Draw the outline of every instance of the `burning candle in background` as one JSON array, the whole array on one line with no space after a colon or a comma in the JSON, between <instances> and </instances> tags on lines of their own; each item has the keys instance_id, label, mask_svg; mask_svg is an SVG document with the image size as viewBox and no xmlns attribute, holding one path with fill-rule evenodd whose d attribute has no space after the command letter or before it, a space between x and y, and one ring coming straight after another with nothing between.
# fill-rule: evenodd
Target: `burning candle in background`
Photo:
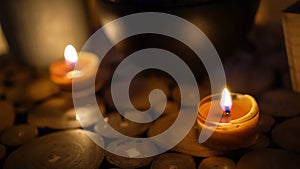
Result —
<instances>
[{"instance_id":1,"label":"burning candle in background","mask_svg":"<svg viewBox=\"0 0 300 169\"><path fill-rule=\"evenodd\" d=\"M76 83L80 88L86 88L90 87L95 84L95 89L96 91L100 89L101 85L97 82L97 77L95 82L93 81L97 74L99 62L97 56L91 53L86 52L82 52L78 55L75 48L71 45L68 45L65 49L64 54L65 60L62 60L54 62L50 67L50 76L53 82L54 82L62 88L60 89L67 90L72 90L72 84Z\"/></svg>"},{"instance_id":2,"label":"burning candle in background","mask_svg":"<svg viewBox=\"0 0 300 169\"><path fill-rule=\"evenodd\" d=\"M216 149L225 150L229 150L248 147L256 142L258 136L257 127L258 123L259 111L257 104L254 98L249 95L237 94L233 93L232 95L225 87L221 95L217 94L208 96L202 100L200 102L198 109L198 115L197 122L199 126L200 132L204 129L209 131L213 134L203 143L212 148ZM209 112L213 113L212 119L208 120L207 118ZM219 114L222 113L221 117L217 115Z\"/></svg>"}]
</instances>

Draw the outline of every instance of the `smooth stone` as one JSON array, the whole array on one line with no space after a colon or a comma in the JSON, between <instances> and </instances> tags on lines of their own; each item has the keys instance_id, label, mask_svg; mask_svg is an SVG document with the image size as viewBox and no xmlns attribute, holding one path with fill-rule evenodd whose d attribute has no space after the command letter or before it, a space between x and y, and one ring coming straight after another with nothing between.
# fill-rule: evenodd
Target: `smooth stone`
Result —
<instances>
[{"instance_id":1,"label":"smooth stone","mask_svg":"<svg viewBox=\"0 0 300 169\"><path fill-rule=\"evenodd\" d=\"M300 114L300 106L299 102L300 98L300 94L294 92L289 90L281 89L274 89L276 90L271 90L264 93L260 98L258 102L259 103L261 112L264 113L269 114L273 116L280 117L292 117Z\"/></svg>"},{"instance_id":2,"label":"smooth stone","mask_svg":"<svg viewBox=\"0 0 300 169\"><path fill-rule=\"evenodd\" d=\"M275 126L272 131L272 140L281 147L289 151L297 153L300 153L300 133L299 135L300 129L300 117L296 117L287 120Z\"/></svg>"},{"instance_id":3,"label":"smooth stone","mask_svg":"<svg viewBox=\"0 0 300 169\"><path fill-rule=\"evenodd\" d=\"M258 149L250 152L246 154L239 160L237 164L236 169L272 169L291 168L289 169L295 168L293 169L299 168L300 163L299 158L300 160L300 156L298 156L290 152L279 149L273 149L269 148L267 149Z\"/></svg>"},{"instance_id":4,"label":"smooth stone","mask_svg":"<svg viewBox=\"0 0 300 169\"><path fill-rule=\"evenodd\" d=\"M275 120L271 115L263 113L262 113L259 115L258 130L260 133L267 133L269 132L271 127L274 125L275 121Z\"/></svg>"}]
</instances>

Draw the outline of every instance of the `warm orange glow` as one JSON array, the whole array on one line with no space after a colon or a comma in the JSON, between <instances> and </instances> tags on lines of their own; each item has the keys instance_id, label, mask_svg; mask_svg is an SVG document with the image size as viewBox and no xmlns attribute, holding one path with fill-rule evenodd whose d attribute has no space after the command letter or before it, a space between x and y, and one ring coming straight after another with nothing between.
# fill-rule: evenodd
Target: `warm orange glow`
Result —
<instances>
[{"instance_id":1,"label":"warm orange glow","mask_svg":"<svg viewBox=\"0 0 300 169\"><path fill-rule=\"evenodd\" d=\"M222 106L223 111L229 112L230 111L232 106L232 102L231 95L228 89L226 88L224 88L222 92L220 103L221 108Z\"/></svg>"},{"instance_id":2,"label":"warm orange glow","mask_svg":"<svg viewBox=\"0 0 300 169\"><path fill-rule=\"evenodd\" d=\"M74 66L78 60L78 55L75 48L73 48L75 47L71 45L67 45L64 51L64 55L66 63L70 65Z\"/></svg>"}]
</instances>

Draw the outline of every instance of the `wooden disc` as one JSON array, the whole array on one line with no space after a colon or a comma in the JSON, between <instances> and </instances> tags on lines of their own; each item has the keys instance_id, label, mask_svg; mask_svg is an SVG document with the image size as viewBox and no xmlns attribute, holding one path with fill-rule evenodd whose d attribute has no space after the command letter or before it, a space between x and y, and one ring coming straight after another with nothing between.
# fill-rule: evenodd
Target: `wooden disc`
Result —
<instances>
[{"instance_id":1,"label":"wooden disc","mask_svg":"<svg viewBox=\"0 0 300 169\"><path fill-rule=\"evenodd\" d=\"M137 168L142 167L148 165L152 162L153 158L154 157L140 158L143 154L140 153L144 151L147 152L156 152L156 147L152 144L146 144L140 145L139 143L143 143L142 141L138 143L138 142L134 142L126 140L119 139L109 144L108 145L106 149L107 150L106 154L106 158L108 162L121 168L131 169L132 168ZM116 155L109 152L111 151L115 151L120 153L124 155L122 156ZM131 158L123 157L123 156L128 156Z\"/></svg>"},{"instance_id":2,"label":"wooden disc","mask_svg":"<svg viewBox=\"0 0 300 169\"><path fill-rule=\"evenodd\" d=\"M300 114L300 106L299 102L300 98L300 94L295 93L289 90L286 90L279 89L275 90L272 90L267 92L263 94L259 101L260 105L260 109L262 113L266 113L274 116L281 117L291 117Z\"/></svg>"},{"instance_id":3,"label":"wooden disc","mask_svg":"<svg viewBox=\"0 0 300 169\"><path fill-rule=\"evenodd\" d=\"M43 100L59 92L59 90L58 86L53 83L47 78L41 78L43 79L39 79L32 81L34 82L29 82L25 84L17 84L12 86L8 88L6 88L5 94L8 100L10 100L14 102L35 102Z\"/></svg>"},{"instance_id":4,"label":"wooden disc","mask_svg":"<svg viewBox=\"0 0 300 169\"><path fill-rule=\"evenodd\" d=\"M163 115L169 114L173 114L177 115L179 111L179 104L173 101L168 101L165 107L165 109L163 109L163 106L166 104L158 104L154 105L153 113L156 114L162 113L160 111L160 110L164 110L163 113L164 113Z\"/></svg>"},{"instance_id":5,"label":"wooden disc","mask_svg":"<svg viewBox=\"0 0 300 169\"><path fill-rule=\"evenodd\" d=\"M28 67L25 67L25 66L12 63L9 63L9 64L5 66L9 66L6 69L4 74L6 75L6 80L10 81L14 86L17 85L24 85L31 81L33 79L33 75L34 73L32 69Z\"/></svg>"},{"instance_id":6,"label":"wooden disc","mask_svg":"<svg viewBox=\"0 0 300 169\"><path fill-rule=\"evenodd\" d=\"M2 160L6 153L6 149L5 146L4 146L0 144L0 160Z\"/></svg>"},{"instance_id":7,"label":"wooden disc","mask_svg":"<svg viewBox=\"0 0 300 169\"><path fill-rule=\"evenodd\" d=\"M299 160L300 156L297 156L289 152L283 150L277 149L258 149L253 151L246 154L238 161L236 169L271 169L292 168L299 168L300 164Z\"/></svg>"},{"instance_id":8,"label":"wooden disc","mask_svg":"<svg viewBox=\"0 0 300 169\"><path fill-rule=\"evenodd\" d=\"M44 137L37 138L23 145L15 151L9 155L5 162L4 167L6 169L33 168L31 169L46 168L53 168L76 169L95 169L99 167L104 157L104 153L102 149L98 146L86 135L85 131L77 129L79 130L69 130L55 133L43 136Z\"/></svg>"},{"instance_id":9,"label":"wooden disc","mask_svg":"<svg viewBox=\"0 0 300 169\"><path fill-rule=\"evenodd\" d=\"M174 147L171 149L174 151L183 153L199 157L206 157L223 154L223 152L214 150L204 146L204 145L198 143L198 140L199 134L197 125L194 125L194 126L190 131L185 138ZM160 134L166 130L173 124L177 117L176 115L168 114L170 115L162 116L155 121L150 127L147 133L148 136L151 137ZM159 146L165 146L163 144Z\"/></svg>"},{"instance_id":10,"label":"wooden disc","mask_svg":"<svg viewBox=\"0 0 300 169\"><path fill-rule=\"evenodd\" d=\"M47 78L42 78L44 79L39 79L32 82L27 85L27 89L25 90L25 94L24 99L28 99L34 102L42 100L47 98L59 92L59 87Z\"/></svg>"},{"instance_id":11,"label":"wooden disc","mask_svg":"<svg viewBox=\"0 0 300 169\"><path fill-rule=\"evenodd\" d=\"M152 163L151 168L152 169L196 169L196 165L194 161L192 156L178 153L165 153L167 154L163 154L156 157L155 158Z\"/></svg>"},{"instance_id":12,"label":"wooden disc","mask_svg":"<svg viewBox=\"0 0 300 169\"><path fill-rule=\"evenodd\" d=\"M170 95L169 90L169 86L163 81L162 81L155 77L140 77L131 81L129 89L129 95L131 103L135 108L141 110L145 110L149 109L151 105L150 106L149 97L151 92L155 89L161 90L165 93L166 99ZM104 89L104 99L107 103L107 104L110 108L114 109L115 107L114 103L112 99L111 88L109 87ZM117 84L114 84L116 90L113 92L120 93L119 91L128 90L125 86L126 82L121 82ZM128 106L128 102L123 102L118 105L118 106L125 109L129 109L132 108ZM160 103L161 99L153 99L152 102L153 105ZM128 101L127 96L123 96L119 95L117 96L123 98L119 100L123 100Z\"/></svg>"},{"instance_id":13,"label":"wooden disc","mask_svg":"<svg viewBox=\"0 0 300 169\"><path fill-rule=\"evenodd\" d=\"M0 114L0 131L4 130L4 129L13 125L15 118L15 114L14 110L13 105L11 102L7 101L0 101L0 109L1 107Z\"/></svg>"},{"instance_id":14,"label":"wooden disc","mask_svg":"<svg viewBox=\"0 0 300 169\"><path fill-rule=\"evenodd\" d=\"M134 137L140 136L145 133L148 129L150 125L149 123L137 123L129 120L125 118L123 118L123 116L117 112L113 112L108 114L104 117L105 124L103 121L98 121L95 126L94 129L96 132L103 136L111 138L117 137L111 134L113 133L111 133L107 132L106 128L108 127L106 122L113 128L120 133L127 136Z\"/></svg>"},{"instance_id":15,"label":"wooden disc","mask_svg":"<svg viewBox=\"0 0 300 169\"><path fill-rule=\"evenodd\" d=\"M177 115L175 114L169 114L161 116L153 122L149 128L148 132L147 130L147 135L150 137L161 134L162 133L170 127L171 127L171 126L175 121L177 117Z\"/></svg>"},{"instance_id":16,"label":"wooden disc","mask_svg":"<svg viewBox=\"0 0 300 169\"><path fill-rule=\"evenodd\" d=\"M171 150L179 152L189 154L193 156L200 157L208 157L213 156L220 155L224 154L224 152L217 150L212 149L203 145L198 142L199 133L198 129L199 130L197 125L195 125L190 131L184 139Z\"/></svg>"},{"instance_id":17,"label":"wooden disc","mask_svg":"<svg viewBox=\"0 0 300 169\"><path fill-rule=\"evenodd\" d=\"M24 99L24 89L25 87L21 85L16 85L18 86L14 86L6 88L5 89L5 93L6 99L12 102L20 102L24 100L23 97Z\"/></svg>"},{"instance_id":18,"label":"wooden disc","mask_svg":"<svg viewBox=\"0 0 300 169\"><path fill-rule=\"evenodd\" d=\"M173 89L172 93L172 97L177 103L181 103L181 106L189 107L193 106L197 106L198 105L193 105L191 101L190 103L190 100L199 100L200 98L197 99L197 96L194 90L193 91L193 87L188 85L181 85L180 87L184 89L186 92L189 98L188 98L181 100L181 96L179 87L177 86ZM200 94L199 95L200 97Z\"/></svg>"},{"instance_id":19,"label":"wooden disc","mask_svg":"<svg viewBox=\"0 0 300 169\"><path fill-rule=\"evenodd\" d=\"M267 133L269 132L271 127L274 125L275 121L275 119L270 115L263 113L262 112L259 116L258 132L259 131L261 133Z\"/></svg>"},{"instance_id":20,"label":"wooden disc","mask_svg":"<svg viewBox=\"0 0 300 169\"><path fill-rule=\"evenodd\" d=\"M276 126L274 128L272 131L272 138L275 142L277 144L285 149L293 152L300 153L300 137L299 133L300 129L300 117L295 117L297 118L294 118L287 120Z\"/></svg>"},{"instance_id":21,"label":"wooden disc","mask_svg":"<svg viewBox=\"0 0 300 169\"><path fill-rule=\"evenodd\" d=\"M22 125L16 125L5 129L1 136L1 141L4 145L11 146L17 146L22 144L32 139L38 135L38 131L37 127L30 125L24 124L20 124Z\"/></svg>"},{"instance_id":22,"label":"wooden disc","mask_svg":"<svg viewBox=\"0 0 300 169\"><path fill-rule=\"evenodd\" d=\"M96 113L91 113L92 115L89 114L91 110L88 108L84 108L80 109L79 113L81 114L77 115L73 107L72 100L71 100L64 98L60 98L56 97L58 98L51 98L51 99L44 102L40 105L38 106L29 113L27 119L29 124L31 124L40 127L46 127L56 129L60 129L77 128L82 126L83 125L85 127L94 124L97 120L98 119L92 116ZM83 122L86 122L81 125L81 123L79 123L85 121ZM80 119L80 122L78 121Z\"/></svg>"},{"instance_id":23,"label":"wooden disc","mask_svg":"<svg viewBox=\"0 0 300 169\"><path fill-rule=\"evenodd\" d=\"M198 169L235 169L236 167L235 162L232 160L228 158L222 157L209 157L202 160L202 161L198 167Z\"/></svg>"}]
</instances>

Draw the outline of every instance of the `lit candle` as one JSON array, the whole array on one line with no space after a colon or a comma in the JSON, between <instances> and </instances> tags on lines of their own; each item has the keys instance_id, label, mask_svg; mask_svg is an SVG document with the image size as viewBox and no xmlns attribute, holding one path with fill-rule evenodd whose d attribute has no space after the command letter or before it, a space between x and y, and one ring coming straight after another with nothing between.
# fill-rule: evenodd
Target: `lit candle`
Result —
<instances>
[{"instance_id":1,"label":"lit candle","mask_svg":"<svg viewBox=\"0 0 300 169\"><path fill-rule=\"evenodd\" d=\"M232 95L225 87L221 95L217 94L208 96L202 100L200 102L198 109L198 115L197 122L199 126L200 131L205 130L213 134L202 144L204 144L212 148L223 150L229 150L247 147L255 143L258 137L257 126L258 126L259 110L256 102L254 98L249 95L237 94L233 93ZM210 119L207 118L210 112Z\"/></svg>"},{"instance_id":2,"label":"lit candle","mask_svg":"<svg viewBox=\"0 0 300 169\"><path fill-rule=\"evenodd\" d=\"M89 87L94 84L93 78L97 75L98 65L99 61L96 55L92 54L93 53L81 52L78 57L78 55L75 48L71 45L68 45L65 49L64 53L65 61L61 60L53 63L50 67L50 76L53 82L54 82L59 85L62 89L67 90L71 90L72 88L72 83L77 83L80 87L84 88ZM99 89L101 85L97 84L97 79L96 81L95 90Z\"/></svg>"}]
</instances>

